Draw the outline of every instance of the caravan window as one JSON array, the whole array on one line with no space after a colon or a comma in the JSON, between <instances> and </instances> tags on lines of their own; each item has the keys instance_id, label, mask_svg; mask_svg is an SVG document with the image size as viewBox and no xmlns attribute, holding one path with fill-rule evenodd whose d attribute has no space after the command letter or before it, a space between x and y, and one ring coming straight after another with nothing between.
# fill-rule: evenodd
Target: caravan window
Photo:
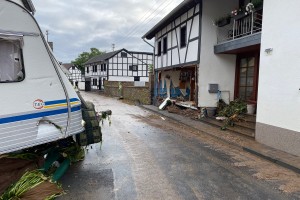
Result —
<instances>
[{"instance_id":1,"label":"caravan window","mask_svg":"<svg viewBox=\"0 0 300 200\"><path fill-rule=\"evenodd\" d=\"M0 81L1 83L12 82L18 82L24 80L25 75L23 66L22 55L22 49L21 51L22 44L22 40L18 38L12 37L0 37Z\"/></svg>"}]
</instances>

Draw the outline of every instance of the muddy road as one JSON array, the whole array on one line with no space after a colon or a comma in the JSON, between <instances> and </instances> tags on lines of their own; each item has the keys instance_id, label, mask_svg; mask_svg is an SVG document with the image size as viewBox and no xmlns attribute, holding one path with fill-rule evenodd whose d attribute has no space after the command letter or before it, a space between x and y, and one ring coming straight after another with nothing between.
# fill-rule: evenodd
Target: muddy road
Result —
<instances>
[{"instance_id":1,"label":"muddy road","mask_svg":"<svg viewBox=\"0 0 300 200\"><path fill-rule=\"evenodd\" d=\"M300 177L295 173L280 167L216 140L204 134L194 132L193 130L144 110L140 107L124 103L116 99L102 96L98 94L81 92L85 99L94 103L98 111L112 109L111 126L105 120L102 126L103 143L90 146L87 150L85 161L74 164L63 177L62 182L67 194L59 199L86 199L90 200L103 199L126 199L130 200L137 199L145 200L152 199L186 199L190 200L197 199L293 199L300 199L299 189L300 185Z\"/></svg>"}]
</instances>

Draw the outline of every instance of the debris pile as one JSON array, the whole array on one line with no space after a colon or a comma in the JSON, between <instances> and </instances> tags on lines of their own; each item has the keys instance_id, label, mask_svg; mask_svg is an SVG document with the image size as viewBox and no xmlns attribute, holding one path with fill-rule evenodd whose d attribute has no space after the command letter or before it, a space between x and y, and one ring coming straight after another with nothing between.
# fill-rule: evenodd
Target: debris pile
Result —
<instances>
[{"instance_id":1,"label":"debris pile","mask_svg":"<svg viewBox=\"0 0 300 200\"><path fill-rule=\"evenodd\" d=\"M84 158L86 150L71 139L67 140L63 140L51 145L42 145L34 147L15 153L1 155L0 160L0 200L31 199L42 199L51 200L58 196L63 195L64 191L58 181L63 175L72 163L78 162Z\"/></svg>"},{"instance_id":2,"label":"debris pile","mask_svg":"<svg viewBox=\"0 0 300 200\"><path fill-rule=\"evenodd\" d=\"M167 107L168 112L177 114L194 119L198 119L199 117L200 112L201 111L197 110L186 108L181 107L176 105L177 104L173 104Z\"/></svg>"},{"instance_id":3,"label":"debris pile","mask_svg":"<svg viewBox=\"0 0 300 200\"><path fill-rule=\"evenodd\" d=\"M181 99L176 99L176 100L168 98L164 99L161 98L156 100L160 103L159 108L159 109L163 110L167 110L168 112L177 114L194 119L198 119L200 114L200 109L199 111L197 107L195 107L195 102L189 101L184 101Z\"/></svg>"},{"instance_id":4,"label":"debris pile","mask_svg":"<svg viewBox=\"0 0 300 200\"><path fill-rule=\"evenodd\" d=\"M247 104L243 101L240 99L235 99L235 100L230 102L229 105L225 103L221 98L218 103L217 112L217 119L222 119L224 120L224 124L222 128L220 129L225 130L229 126L234 126L234 123L243 119L243 115L247 112Z\"/></svg>"}]
</instances>

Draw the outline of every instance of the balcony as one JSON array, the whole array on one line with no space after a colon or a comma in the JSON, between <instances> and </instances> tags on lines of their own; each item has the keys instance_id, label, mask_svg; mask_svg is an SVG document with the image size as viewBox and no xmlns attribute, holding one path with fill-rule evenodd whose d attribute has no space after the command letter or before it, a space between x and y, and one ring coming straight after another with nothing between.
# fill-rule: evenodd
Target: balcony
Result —
<instances>
[{"instance_id":1,"label":"balcony","mask_svg":"<svg viewBox=\"0 0 300 200\"><path fill-rule=\"evenodd\" d=\"M235 53L239 49L246 49L244 48L260 45L261 38L262 22L263 13L262 15L262 9L258 9L253 12L247 15L243 14L232 17L229 24L218 28L217 33L217 43L214 48L214 53Z\"/></svg>"}]
</instances>

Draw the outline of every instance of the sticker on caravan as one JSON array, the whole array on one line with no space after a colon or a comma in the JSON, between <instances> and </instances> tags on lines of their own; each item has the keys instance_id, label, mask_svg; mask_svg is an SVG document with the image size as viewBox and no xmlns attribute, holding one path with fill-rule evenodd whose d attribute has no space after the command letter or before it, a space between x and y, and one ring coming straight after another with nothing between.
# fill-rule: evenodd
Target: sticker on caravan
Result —
<instances>
[{"instance_id":1,"label":"sticker on caravan","mask_svg":"<svg viewBox=\"0 0 300 200\"><path fill-rule=\"evenodd\" d=\"M36 109L42 109L44 107L44 103L43 100L39 99L35 100L33 103L33 107Z\"/></svg>"}]
</instances>

